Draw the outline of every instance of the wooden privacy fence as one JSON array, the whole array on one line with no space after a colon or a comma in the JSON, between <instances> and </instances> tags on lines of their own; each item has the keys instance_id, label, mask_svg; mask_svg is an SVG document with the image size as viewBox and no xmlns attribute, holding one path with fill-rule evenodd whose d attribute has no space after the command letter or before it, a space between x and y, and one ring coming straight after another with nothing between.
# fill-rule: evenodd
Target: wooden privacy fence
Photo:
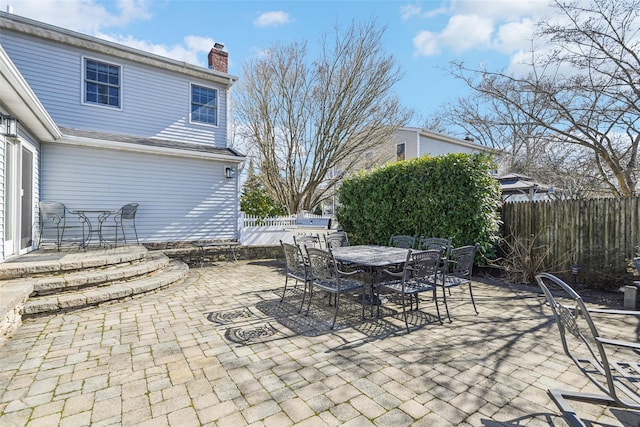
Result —
<instances>
[{"instance_id":1,"label":"wooden privacy fence","mask_svg":"<svg viewBox=\"0 0 640 427\"><path fill-rule=\"evenodd\" d=\"M626 199L605 199L516 202L505 203L502 208L503 236L508 242L522 241L529 242L535 239L534 247L547 249L549 255L545 258L544 269L553 270L567 278L572 278L570 270L572 265L579 266L578 282L599 287L613 288L639 280L629 270L629 260L637 255L640 244L640 198L634 197Z\"/></svg>"}]
</instances>

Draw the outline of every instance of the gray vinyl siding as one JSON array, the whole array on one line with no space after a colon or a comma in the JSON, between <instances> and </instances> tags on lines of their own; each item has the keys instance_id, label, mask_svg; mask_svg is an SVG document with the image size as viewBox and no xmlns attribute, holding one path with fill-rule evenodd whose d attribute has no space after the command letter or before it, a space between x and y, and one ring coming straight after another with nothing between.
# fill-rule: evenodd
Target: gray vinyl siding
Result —
<instances>
[{"instance_id":1,"label":"gray vinyl siding","mask_svg":"<svg viewBox=\"0 0 640 427\"><path fill-rule=\"evenodd\" d=\"M396 161L396 146L401 143L405 143L405 160L408 160L417 157L418 141L417 132L413 130L409 130L399 129L394 135L394 140L395 144L393 146L393 161Z\"/></svg>"},{"instance_id":2,"label":"gray vinyl siding","mask_svg":"<svg viewBox=\"0 0 640 427\"><path fill-rule=\"evenodd\" d=\"M481 152L481 149L476 149L462 145L453 144L449 142L441 141L435 139L422 136L420 139L420 149L419 156L427 155L432 156L444 155L455 152L456 153L468 153L468 154Z\"/></svg>"},{"instance_id":3,"label":"gray vinyl siding","mask_svg":"<svg viewBox=\"0 0 640 427\"><path fill-rule=\"evenodd\" d=\"M63 203L72 209L100 209L115 210L127 203L139 203L136 219L138 233L141 241L150 242L185 241L204 239L237 239L237 222L238 198L236 179L224 178L224 167L232 165L217 161L129 152L54 144L42 144L42 174L47 177L42 183L41 200L55 200Z\"/></svg>"},{"instance_id":4,"label":"gray vinyl siding","mask_svg":"<svg viewBox=\"0 0 640 427\"><path fill-rule=\"evenodd\" d=\"M2 30L1 44L58 126L166 139L180 141L212 144L218 147L226 147L227 105L227 88L203 78L193 78L131 61L116 59L83 49L25 35ZM121 109L82 103L83 93L83 57L115 64L122 67L121 96ZM218 90L218 127L189 123L190 104L190 82Z\"/></svg>"}]
</instances>

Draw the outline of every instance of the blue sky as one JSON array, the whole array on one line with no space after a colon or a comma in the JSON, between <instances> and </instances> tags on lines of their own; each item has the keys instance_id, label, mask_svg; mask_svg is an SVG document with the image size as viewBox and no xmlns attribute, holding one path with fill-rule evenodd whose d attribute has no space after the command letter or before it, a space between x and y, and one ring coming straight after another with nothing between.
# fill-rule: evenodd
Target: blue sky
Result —
<instances>
[{"instance_id":1,"label":"blue sky","mask_svg":"<svg viewBox=\"0 0 640 427\"><path fill-rule=\"evenodd\" d=\"M418 1L380 0L312 1L136 0L0 0L0 7L4 11L11 6L13 13L83 33L103 38L165 56L204 66L208 65L206 55L215 41L224 44L230 59L229 73L242 78L243 63L268 49L272 43L304 39L311 47L319 45L321 36L334 28L336 24L345 27L356 21L375 20L386 27L385 42L387 50L395 56L405 75L396 90L404 106L413 109L416 115L411 125L422 126L425 117L436 112L439 105L467 93L465 87L441 69L453 60L463 60L471 65L485 64L491 69L507 69L515 67L528 47L535 22L550 12L547 0L464 0Z\"/></svg>"}]
</instances>

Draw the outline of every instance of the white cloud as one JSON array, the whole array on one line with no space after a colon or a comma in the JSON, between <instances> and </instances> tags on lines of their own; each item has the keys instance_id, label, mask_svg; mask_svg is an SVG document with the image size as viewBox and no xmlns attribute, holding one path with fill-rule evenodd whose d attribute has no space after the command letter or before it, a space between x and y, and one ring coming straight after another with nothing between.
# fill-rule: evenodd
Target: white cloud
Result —
<instances>
[{"instance_id":1,"label":"white cloud","mask_svg":"<svg viewBox=\"0 0 640 427\"><path fill-rule=\"evenodd\" d=\"M516 51L530 48L531 44L531 38L535 29L535 22L530 19L523 19L519 21L510 22L500 26L497 31L493 42L495 49L505 53L511 53Z\"/></svg>"},{"instance_id":2,"label":"white cloud","mask_svg":"<svg viewBox=\"0 0 640 427\"><path fill-rule=\"evenodd\" d=\"M492 20L475 15L458 15L452 17L446 27L439 36L439 41L448 47L459 53L469 50L475 47L485 47L490 44L493 27Z\"/></svg>"},{"instance_id":3,"label":"white cloud","mask_svg":"<svg viewBox=\"0 0 640 427\"><path fill-rule=\"evenodd\" d=\"M259 27L278 26L292 22L293 20L288 13L281 11L270 12L262 13L259 17L254 20L254 26Z\"/></svg>"},{"instance_id":4,"label":"white cloud","mask_svg":"<svg viewBox=\"0 0 640 427\"><path fill-rule=\"evenodd\" d=\"M21 0L12 4L13 13L43 22L91 35L96 35L103 28L123 25L138 20L146 20L151 18L151 14L148 9L149 5L148 0L119 0L114 3L115 7L113 12L109 11L105 7L90 0Z\"/></svg>"},{"instance_id":5,"label":"white cloud","mask_svg":"<svg viewBox=\"0 0 640 427\"><path fill-rule=\"evenodd\" d=\"M447 7L443 6L428 13L421 10L419 4L406 4L401 10L402 19L417 16L426 20L430 30L419 31L413 40L416 55L430 56L449 50L459 53L476 49L490 49L508 54L512 54L529 47L536 22L552 13L548 0L482 0L451 0L445 3ZM434 31L433 27L439 23L429 19L444 10L451 15L440 31Z\"/></svg>"},{"instance_id":6,"label":"white cloud","mask_svg":"<svg viewBox=\"0 0 640 427\"><path fill-rule=\"evenodd\" d=\"M108 10L102 5L96 3L92 0L21 0L13 5L13 13L43 22L86 34L148 52L192 64L206 66L206 55L214 44L214 40L210 38L197 36L185 36L181 43L171 46L156 44L143 40L136 39L131 36L114 33L108 33L105 29L122 26L135 21L151 19L152 15L149 9L151 4L149 0L119 0L113 3L113 10Z\"/></svg>"},{"instance_id":7,"label":"white cloud","mask_svg":"<svg viewBox=\"0 0 640 427\"><path fill-rule=\"evenodd\" d=\"M421 31L414 37L413 42L415 49L415 55L430 56L440 53L440 44L438 41L438 34L428 31Z\"/></svg>"},{"instance_id":8,"label":"white cloud","mask_svg":"<svg viewBox=\"0 0 640 427\"><path fill-rule=\"evenodd\" d=\"M422 19L434 17L445 13L449 10L445 7L441 7L434 9L424 11L418 3L413 4L405 4L400 7L400 14L402 19L405 20L411 19L413 17L417 17Z\"/></svg>"}]
</instances>

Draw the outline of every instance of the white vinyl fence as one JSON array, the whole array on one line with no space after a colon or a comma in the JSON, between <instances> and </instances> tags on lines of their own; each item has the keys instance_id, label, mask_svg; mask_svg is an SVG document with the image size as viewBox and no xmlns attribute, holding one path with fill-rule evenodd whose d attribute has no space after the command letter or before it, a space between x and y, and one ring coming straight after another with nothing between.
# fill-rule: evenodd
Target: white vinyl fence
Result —
<instances>
[{"instance_id":1,"label":"white vinyl fence","mask_svg":"<svg viewBox=\"0 0 640 427\"><path fill-rule=\"evenodd\" d=\"M271 217L262 219L247 215L241 212L239 218L240 244L244 246L254 246L277 245L282 241L288 243L293 243L293 235L300 235L317 234L322 235L332 231L328 228L335 226L335 221L330 218L317 215L307 214L277 217Z\"/></svg>"}]
</instances>

